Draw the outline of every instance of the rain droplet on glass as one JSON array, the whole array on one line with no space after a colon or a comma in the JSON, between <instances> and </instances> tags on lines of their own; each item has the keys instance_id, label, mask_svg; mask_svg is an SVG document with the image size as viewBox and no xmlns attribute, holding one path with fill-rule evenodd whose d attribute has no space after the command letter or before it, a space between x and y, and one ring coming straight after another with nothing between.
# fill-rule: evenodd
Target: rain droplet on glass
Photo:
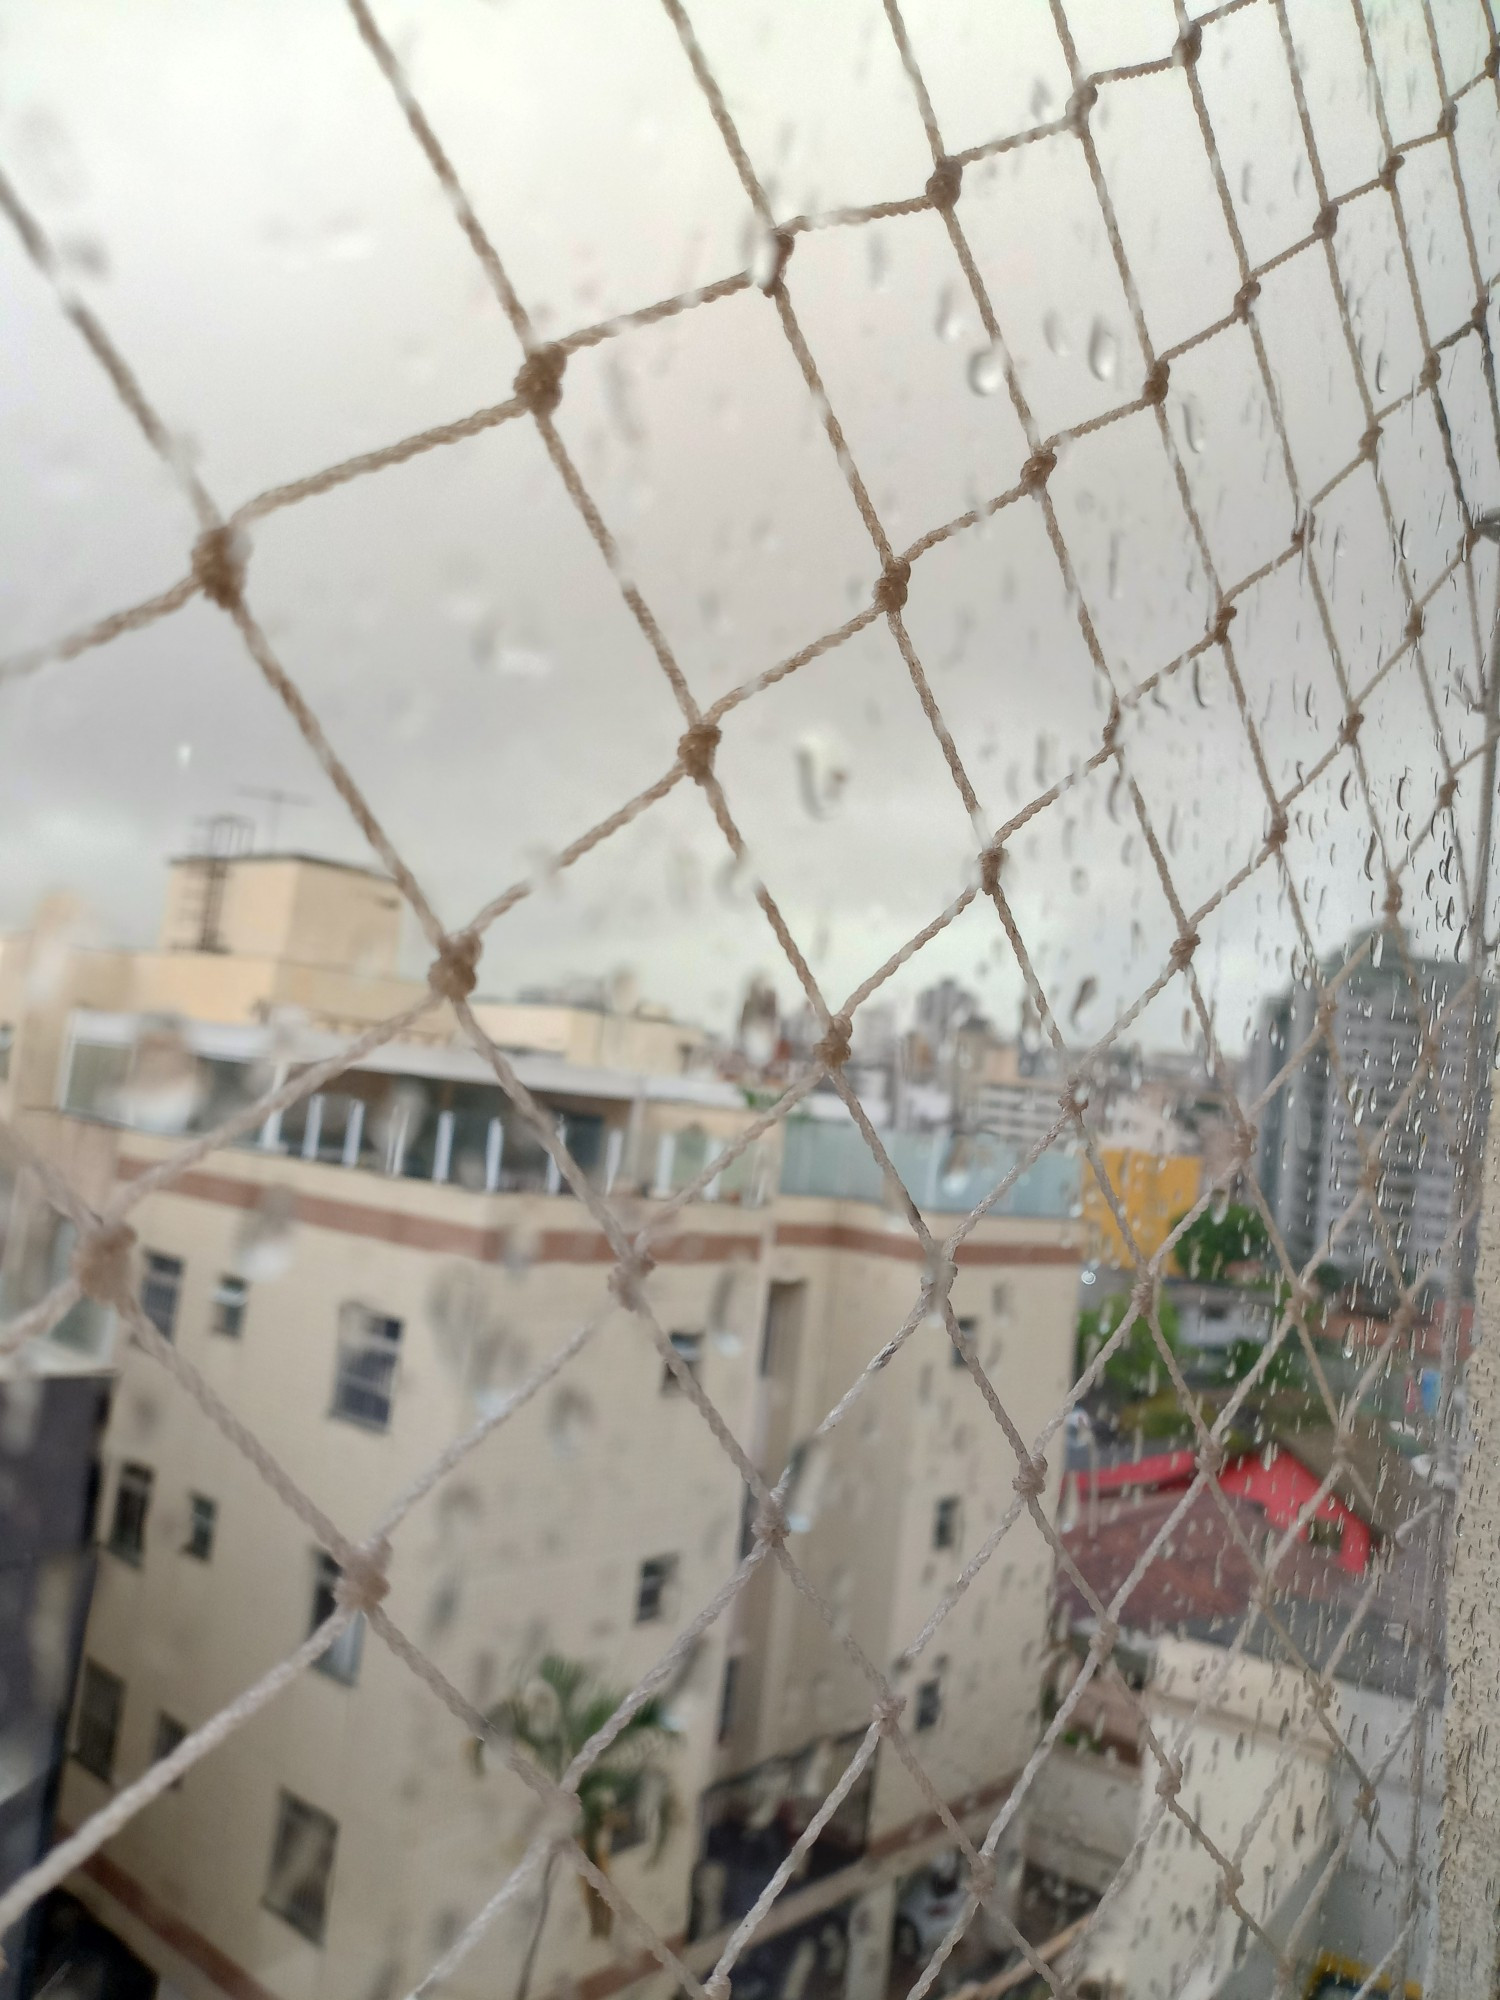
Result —
<instances>
[{"instance_id":1,"label":"rain droplet on glass","mask_svg":"<svg viewBox=\"0 0 1500 2000\"><path fill-rule=\"evenodd\" d=\"M1102 318L1095 318L1090 333L1087 358L1090 371L1099 381L1110 382L1115 378L1118 364L1118 344L1114 334Z\"/></svg>"}]
</instances>

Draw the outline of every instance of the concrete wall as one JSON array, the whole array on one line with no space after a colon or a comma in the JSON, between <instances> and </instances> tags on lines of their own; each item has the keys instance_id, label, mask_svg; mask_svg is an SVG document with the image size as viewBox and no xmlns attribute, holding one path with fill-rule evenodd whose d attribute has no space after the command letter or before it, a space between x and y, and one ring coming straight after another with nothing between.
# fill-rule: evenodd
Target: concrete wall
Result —
<instances>
[{"instance_id":1,"label":"concrete wall","mask_svg":"<svg viewBox=\"0 0 1500 2000\"><path fill-rule=\"evenodd\" d=\"M1101 1894L1113 1878L1136 1836L1141 1769L1092 1753L1058 1748L1049 1756L1034 1780L1031 1795L1027 1857L1034 1865Z\"/></svg>"}]
</instances>

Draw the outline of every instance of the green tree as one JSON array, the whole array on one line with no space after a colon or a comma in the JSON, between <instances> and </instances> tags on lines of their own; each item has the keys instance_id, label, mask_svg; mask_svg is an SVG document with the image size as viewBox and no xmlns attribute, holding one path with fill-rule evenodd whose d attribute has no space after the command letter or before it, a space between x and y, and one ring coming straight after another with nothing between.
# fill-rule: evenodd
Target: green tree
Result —
<instances>
[{"instance_id":1,"label":"green tree","mask_svg":"<svg viewBox=\"0 0 1500 2000\"><path fill-rule=\"evenodd\" d=\"M677 1732L658 1697L643 1702L577 1784L581 1816L574 1835L586 1856L605 1874L616 1839L631 1828L645 1824L650 1842L649 1861L657 1862L680 1815L680 1804L661 1766L662 1756L674 1746ZM530 1755L554 1780L560 1780L584 1745L610 1720L625 1698L625 1692L606 1686L587 1665L550 1653L511 1694L485 1713L490 1726ZM535 1960L547 1917L557 1856L546 1864L539 1907L513 2000L526 2000ZM579 1877L592 1936L608 1937L612 1929L613 1909L593 1884ZM470 1745L476 1770L485 1770L486 1739L475 1737Z\"/></svg>"},{"instance_id":2,"label":"green tree","mask_svg":"<svg viewBox=\"0 0 1500 2000\"><path fill-rule=\"evenodd\" d=\"M1308 1376L1305 1356L1295 1332L1291 1330L1283 1339L1255 1385L1258 1392L1269 1394L1281 1389L1306 1388ZM1227 1351L1225 1363L1226 1376L1229 1382L1238 1383L1250 1374L1264 1351L1264 1343L1251 1339L1240 1339L1232 1343Z\"/></svg>"},{"instance_id":3,"label":"green tree","mask_svg":"<svg viewBox=\"0 0 1500 2000\"><path fill-rule=\"evenodd\" d=\"M1148 1319L1136 1312L1127 1331L1104 1365L1103 1380L1122 1401L1141 1401L1158 1393L1170 1381L1164 1360ZM1130 1296L1119 1292L1104 1300L1100 1307L1080 1313L1077 1329L1076 1374L1081 1375L1132 1312ZM1178 1346L1179 1314L1170 1300L1164 1297L1159 1300L1158 1319L1168 1348L1175 1354Z\"/></svg>"},{"instance_id":4,"label":"green tree","mask_svg":"<svg viewBox=\"0 0 1500 2000\"><path fill-rule=\"evenodd\" d=\"M1229 1203L1220 1212L1211 1207L1198 1216L1179 1237L1172 1253L1179 1269L1186 1277L1205 1282L1221 1281L1227 1269L1238 1263L1263 1260L1269 1246L1266 1226L1259 1212L1246 1204ZM1181 1215L1173 1220L1174 1229L1182 1220Z\"/></svg>"}]
</instances>

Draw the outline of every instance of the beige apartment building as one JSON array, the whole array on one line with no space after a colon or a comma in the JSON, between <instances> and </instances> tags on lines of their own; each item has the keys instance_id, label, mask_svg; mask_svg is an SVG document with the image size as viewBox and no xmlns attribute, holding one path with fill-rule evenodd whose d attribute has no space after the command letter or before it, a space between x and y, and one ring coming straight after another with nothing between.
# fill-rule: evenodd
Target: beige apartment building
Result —
<instances>
[{"instance_id":1,"label":"beige apartment building","mask_svg":"<svg viewBox=\"0 0 1500 2000\"><path fill-rule=\"evenodd\" d=\"M440 1009L148 1199L135 1214L145 1310L310 1495L357 1541L434 1458L585 1328L583 1347L414 1508L395 1533L387 1612L469 1699L484 1707L518 1687L545 1652L586 1663L611 1688L631 1686L734 1570L751 1530L743 1481L638 1323L610 1302L606 1240ZM1051 1577L1046 1545L1024 1517L914 1659L907 1654L939 1599L1012 1502L1015 1460L940 1323L922 1323L825 1438L812 1432L911 1312L924 1275L910 1229L877 1201L782 1187L776 1134L714 1173L659 1239L648 1293L661 1325L751 1457L774 1479L791 1462L789 1548L848 1635L907 1698L903 1724L938 1794L982 1827L1030 1748ZM357 1624L318 1664L108 1844L76 1891L179 1995L307 2000L406 1994L494 1894L540 1826L532 1794L494 1763L476 1765L463 1728L374 1635ZM0 1018L11 1030L7 1109L102 1194L273 1081L339 1050L350 1031L421 997L398 973L399 914L381 877L291 857L244 857L207 882L201 862L178 864L157 951L95 954L35 936L0 951ZM330 1608L336 1573L305 1530L154 1362L117 1351L95 1591L61 1817L74 1825L303 1640ZM660 1766L680 1809L655 1859L650 1815L617 1829L610 1872L657 1931L707 1958L842 1770L869 1720L873 1693L840 1639L769 1562L689 1656L667 1699L677 1738ZM639 1221L711 1163L751 1114L702 1059L704 1037L662 1017L493 1004L476 1007L595 1184ZM1034 1436L1067 1389L1079 1250L1070 1204L1022 1182L965 1243L952 1293L954 1308L1023 1435ZM812 1877L864 1857L862 1913L886 1944L900 1859L933 1833L921 1791L886 1743L818 1846ZM574 1884L554 1893L533 1974L534 1993L572 1978L589 1999L649 1981L634 1938L593 1936ZM510 1904L442 1987L454 1995L509 1996L537 1916L535 1896ZM3 1257L8 1312L66 1265L67 1232L22 1202ZM849 1952L850 1993L883 1990L883 1951ZM83 1322L64 1334L84 1347L109 1331Z\"/></svg>"}]
</instances>

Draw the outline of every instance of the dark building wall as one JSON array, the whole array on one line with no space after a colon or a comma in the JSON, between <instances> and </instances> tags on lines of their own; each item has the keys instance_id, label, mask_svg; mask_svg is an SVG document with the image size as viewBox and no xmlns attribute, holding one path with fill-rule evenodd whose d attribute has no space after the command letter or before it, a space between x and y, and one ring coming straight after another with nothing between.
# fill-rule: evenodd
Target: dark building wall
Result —
<instances>
[{"instance_id":1,"label":"dark building wall","mask_svg":"<svg viewBox=\"0 0 1500 2000\"><path fill-rule=\"evenodd\" d=\"M47 1850L92 1583L94 1523L98 1486L98 1443L108 1406L109 1381L100 1374L52 1374L0 1381L0 1887L12 1883ZM17 2000L28 1991L31 1928L25 1920L0 1940L6 1960L0 1972L0 2000Z\"/></svg>"}]
</instances>

